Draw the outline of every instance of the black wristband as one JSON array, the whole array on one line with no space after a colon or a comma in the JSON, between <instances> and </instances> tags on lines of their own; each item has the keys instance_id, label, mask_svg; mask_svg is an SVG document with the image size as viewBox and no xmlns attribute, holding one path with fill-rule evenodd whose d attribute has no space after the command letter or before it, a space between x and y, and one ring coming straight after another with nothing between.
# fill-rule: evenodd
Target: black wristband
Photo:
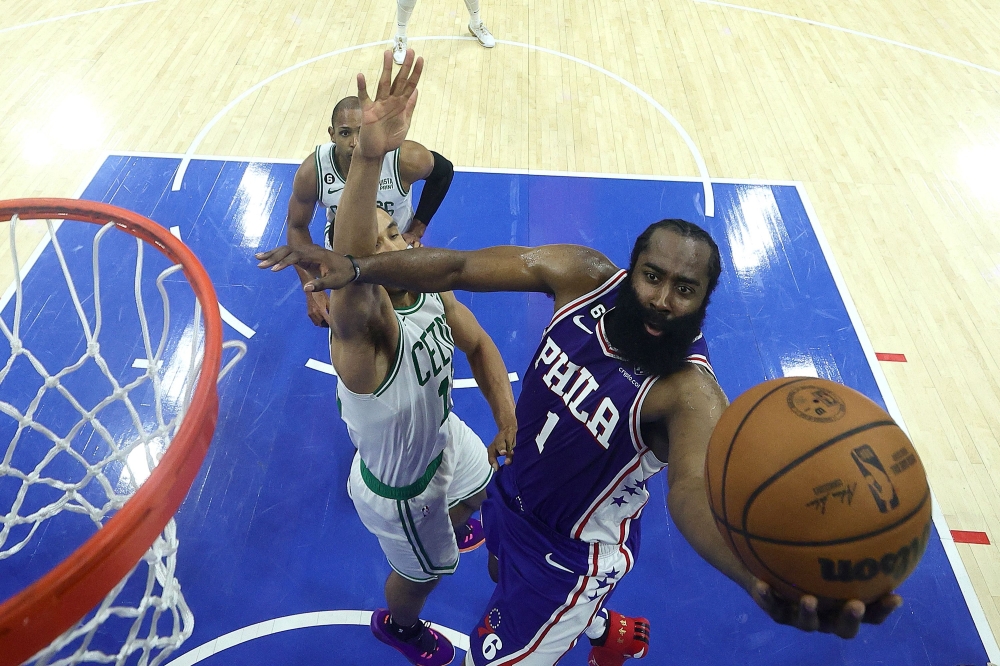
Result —
<instances>
[{"instance_id":1,"label":"black wristband","mask_svg":"<svg viewBox=\"0 0 1000 666\"><path fill-rule=\"evenodd\" d=\"M354 276L350 282L354 282L360 277L361 271L360 267L356 259L352 256L348 254L346 257L351 263L353 267L354 271Z\"/></svg>"}]
</instances>

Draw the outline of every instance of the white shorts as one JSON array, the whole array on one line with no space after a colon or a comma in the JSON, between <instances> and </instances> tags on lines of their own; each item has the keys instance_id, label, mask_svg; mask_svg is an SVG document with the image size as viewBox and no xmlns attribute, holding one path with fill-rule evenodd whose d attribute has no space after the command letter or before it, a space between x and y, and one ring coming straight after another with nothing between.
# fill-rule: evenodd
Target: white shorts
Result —
<instances>
[{"instance_id":1,"label":"white shorts","mask_svg":"<svg viewBox=\"0 0 1000 666\"><path fill-rule=\"evenodd\" d=\"M446 424L451 432L437 468L424 490L410 499L396 499L375 493L362 476L360 455L355 455L348 481L348 492L365 527L376 536L391 567L402 577L415 582L426 582L437 579L441 575L453 573L458 565L459 552L449 513L450 508L484 490L493 475L484 442L452 412Z\"/></svg>"}]
</instances>

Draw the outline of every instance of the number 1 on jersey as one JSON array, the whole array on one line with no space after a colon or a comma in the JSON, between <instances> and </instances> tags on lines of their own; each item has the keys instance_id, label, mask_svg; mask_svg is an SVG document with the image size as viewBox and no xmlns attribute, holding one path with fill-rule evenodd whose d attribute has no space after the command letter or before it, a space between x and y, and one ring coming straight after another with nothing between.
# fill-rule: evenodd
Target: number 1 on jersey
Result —
<instances>
[{"instance_id":1,"label":"number 1 on jersey","mask_svg":"<svg viewBox=\"0 0 1000 666\"><path fill-rule=\"evenodd\" d=\"M554 429L559 419L558 415L552 412L548 412L546 421L541 430L536 437L535 441L540 454L542 452L546 441L549 436Z\"/></svg>"}]
</instances>

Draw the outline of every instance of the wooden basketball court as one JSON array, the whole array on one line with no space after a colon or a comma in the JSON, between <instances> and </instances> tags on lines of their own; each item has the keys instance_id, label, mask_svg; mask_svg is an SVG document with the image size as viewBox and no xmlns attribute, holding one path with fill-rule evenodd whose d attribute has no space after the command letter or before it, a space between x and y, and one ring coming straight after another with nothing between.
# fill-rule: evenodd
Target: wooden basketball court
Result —
<instances>
[{"instance_id":1,"label":"wooden basketball court","mask_svg":"<svg viewBox=\"0 0 1000 666\"><path fill-rule=\"evenodd\" d=\"M457 167L684 177L705 181L801 181L876 352L885 355L882 367L950 529L962 532L954 544L992 632L1000 635L1000 506L994 475L1000 471L1000 239L996 224L1000 201L1000 8L980 1L829 2L666 0L657 4L626 1L483 2L483 18L500 43L485 51L468 36L466 7L457 0L419 0L410 25L411 46L428 61L411 138L447 156ZM392 37L395 9L392 2L322 3L147 0L119 3L102 0L6 1L0 23L0 118L0 197L78 196L108 152L241 157L278 161L300 160L325 139L332 104L351 92L354 72L375 73L384 41ZM700 201L710 216L711 198ZM0 253L10 254L5 235Z\"/></svg>"}]
</instances>

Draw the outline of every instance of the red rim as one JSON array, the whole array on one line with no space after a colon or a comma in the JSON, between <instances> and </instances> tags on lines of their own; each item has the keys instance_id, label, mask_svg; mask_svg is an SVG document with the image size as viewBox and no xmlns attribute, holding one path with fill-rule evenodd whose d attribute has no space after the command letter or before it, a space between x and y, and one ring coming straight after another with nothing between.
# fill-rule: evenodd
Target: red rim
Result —
<instances>
[{"instance_id":1,"label":"red rim","mask_svg":"<svg viewBox=\"0 0 1000 666\"><path fill-rule=\"evenodd\" d=\"M67 199L37 198L0 201L0 222L9 221L15 214L21 219L66 219L103 225L111 221L125 231L157 247L166 257L181 265L203 310L205 325L205 351L200 376L183 422L159 464L130 500L103 527L41 579L0 605L0 666L17 666L35 655L97 605L136 564L180 506L201 465L214 432L218 411L216 384L222 355L222 325L214 288L202 265L188 248L159 224L128 210L102 203Z\"/></svg>"}]
</instances>

